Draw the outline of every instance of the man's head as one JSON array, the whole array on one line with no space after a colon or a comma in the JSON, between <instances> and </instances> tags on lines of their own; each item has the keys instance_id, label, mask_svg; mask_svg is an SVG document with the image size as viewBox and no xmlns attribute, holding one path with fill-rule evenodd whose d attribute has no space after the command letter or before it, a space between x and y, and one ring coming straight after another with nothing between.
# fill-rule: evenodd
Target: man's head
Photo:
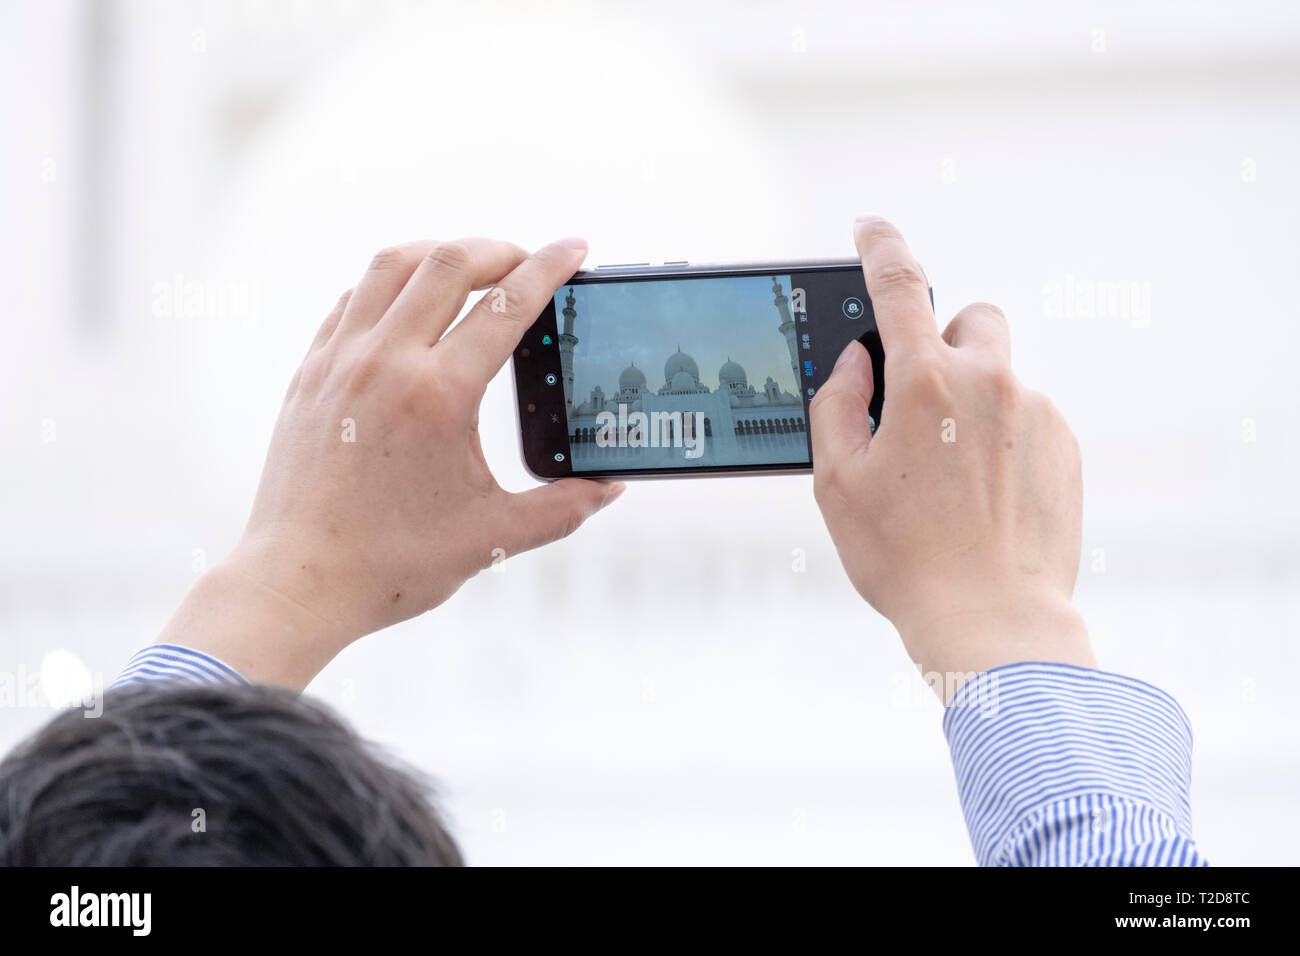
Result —
<instances>
[{"instance_id":1,"label":"man's head","mask_svg":"<svg viewBox=\"0 0 1300 956\"><path fill-rule=\"evenodd\" d=\"M277 688L169 685L109 691L101 718L87 718L79 711L65 711L0 762L0 865L462 865L461 855L432 808L427 788L409 773L383 760L324 706Z\"/></svg>"}]
</instances>

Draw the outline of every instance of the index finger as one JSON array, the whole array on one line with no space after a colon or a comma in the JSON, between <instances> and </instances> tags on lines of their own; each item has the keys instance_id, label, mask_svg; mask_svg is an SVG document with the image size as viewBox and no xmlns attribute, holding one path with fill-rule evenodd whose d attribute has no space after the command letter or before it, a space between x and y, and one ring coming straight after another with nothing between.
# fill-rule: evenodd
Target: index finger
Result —
<instances>
[{"instance_id":1,"label":"index finger","mask_svg":"<svg viewBox=\"0 0 1300 956\"><path fill-rule=\"evenodd\" d=\"M551 243L531 255L509 273L476 304L462 320L435 345L434 354L441 361L448 361L461 377L482 390L515 349L524 333L539 316L558 288L573 276L585 258L588 246L584 239L571 238Z\"/></svg>"},{"instance_id":2,"label":"index finger","mask_svg":"<svg viewBox=\"0 0 1300 956\"><path fill-rule=\"evenodd\" d=\"M855 221L854 232L855 243L862 262L865 281L886 355L902 358L941 341L930 299L928 282L898 230L893 224L880 217L866 216Z\"/></svg>"},{"instance_id":3,"label":"index finger","mask_svg":"<svg viewBox=\"0 0 1300 956\"><path fill-rule=\"evenodd\" d=\"M500 280L526 258L526 252L512 243L476 237L450 242L433 243L426 251L418 267L379 321L378 328L391 330L396 337L410 339L427 346L436 342L459 313L472 289L482 289Z\"/></svg>"}]
</instances>

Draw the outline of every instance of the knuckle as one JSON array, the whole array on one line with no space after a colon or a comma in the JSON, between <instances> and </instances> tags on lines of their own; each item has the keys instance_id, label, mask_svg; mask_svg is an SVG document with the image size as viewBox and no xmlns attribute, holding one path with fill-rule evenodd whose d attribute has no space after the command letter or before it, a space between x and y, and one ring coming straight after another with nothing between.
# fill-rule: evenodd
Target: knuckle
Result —
<instances>
[{"instance_id":1,"label":"knuckle","mask_svg":"<svg viewBox=\"0 0 1300 956\"><path fill-rule=\"evenodd\" d=\"M483 300L489 315L493 318L509 324L513 324L526 321L531 322L536 316L525 315L520 305L525 297L513 286L506 283L501 283L489 290Z\"/></svg>"},{"instance_id":2,"label":"knuckle","mask_svg":"<svg viewBox=\"0 0 1300 956\"><path fill-rule=\"evenodd\" d=\"M1009 367L999 365L990 369L986 376L986 384L995 404L1000 408L1007 409L1016 407L1022 400L1022 387L1014 374Z\"/></svg>"},{"instance_id":3,"label":"knuckle","mask_svg":"<svg viewBox=\"0 0 1300 956\"><path fill-rule=\"evenodd\" d=\"M380 350L373 348L362 348L357 350L347 363L347 370L345 375L347 392L351 395L358 395L370 390L384 372L385 362Z\"/></svg>"},{"instance_id":4,"label":"knuckle","mask_svg":"<svg viewBox=\"0 0 1300 956\"><path fill-rule=\"evenodd\" d=\"M845 479L844 464L835 458L823 458L815 462L814 473L814 497L818 504L823 506L839 494Z\"/></svg>"},{"instance_id":5,"label":"knuckle","mask_svg":"<svg viewBox=\"0 0 1300 956\"><path fill-rule=\"evenodd\" d=\"M291 384L290 392L296 392L313 393L320 389L327 376L328 368L327 360L318 354L308 356L299 367Z\"/></svg>"},{"instance_id":6,"label":"knuckle","mask_svg":"<svg viewBox=\"0 0 1300 956\"><path fill-rule=\"evenodd\" d=\"M1038 417L1061 430L1068 430L1063 417L1053 401L1045 394L1039 391L1021 388L1021 392L1024 403Z\"/></svg>"},{"instance_id":7,"label":"knuckle","mask_svg":"<svg viewBox=\"0 0 1300 956\"><path fill-rule=\"evenodd\" d=\"M1058 406L1044 393L1032 390L1026 390L1025 400L1027 405L1033 412L1039 428L1045 432L1055 443L1072 472L1079 473L1082 467L1082 453L1080 443Z\"/></svg>"},{"instance_id":8,"label":"knuckle","mask_svg":"<svg viewBox=\"0 0 1300 956\"><path fill-rule=\"evenodd\" d=\"M459 426L465 419L470 410L464 407L467 390L451 381L430 376L413 376L409 387L412 393L417 396L427 405L437 409L442 420L455 423Z\"/></svg>"},{"instance_id":9,"label":"knuckle","mask_svg":"<svg viewBox=\"0 0 1300 956\"><path fill-rule=\"evenodd\" d=\"M396 380L400 394L409 404L422 409L433 407L449 412L458 387L456 382L438 374L436 369L421 361L408 359L401 362L397 373Z\"/></svg>"},{"instance_id":10,"label":"knuckle","mask_svg":"<svg viewBox=\"0 0 1300 956\"><path fill-rule=\"evenodd\" d=\"M482 391L483 384L475 379L474 374L462 363L454 361L437 361L425 378L434 395L441 401L449 405L458 401L472 399Z\"/></svg>"},{"instance_id":11,"label":"knuckle","mask_svg":"<svg viewBox=\"0 0 1300 956\"><path fill-rule=\"evenodd\" d=\"M380 272L391 271L402 267L407 260L409 253L407 247L400 245L383 247L373 256L369 266L369 271Z\"/></svg>"},{"instance_id":12,"label":"knuckle","mask_svg":"<svg viewBox=\"0 0 1300 956\"><path fill-rule=\"evenodd\" d=\"M472 430L476 428L477 408L474 395L450 381L426 375L421 377L413 377L405 386L403 395L408 408L418 413L426 429L439 436L447 438L463 434L467 428Z\"/></svg>"},{"instance_id":13,"label":"knuckle","mask_svg":"<svg viewBox=\"0 0 1300 956\"><path fill-rule=\"evenodd\" d=\"M908 363L907 370L903 375L902 390L914 399L926 401L941 400L947 396L949 389L944 370L940 362L922 359Z\"/></svg>"},{"instance_id":14,"label":"knuckle","mask_svg":"<svg viewBox=\"0 0 1300 956\"><path fill-rule=\"evenodd\" d=\"M869 291L872 296L887 296L900 293L910 293L927 288L926 280L918 265L913 261L905 259L891 259L880 264L873 269Z\"/></svg>"},{"instance_id":15,"label":"knuckle","mask_svg":"<svg viewBox=\"0 0 1300 956\"><path fill-rule=\"evenodd\" d=\"M435 244L426 255L426 260L434 269L460 274L468 272L471 262L471 253L467 245L460 241L446 241Z\"/></svg>"}]
</instances>

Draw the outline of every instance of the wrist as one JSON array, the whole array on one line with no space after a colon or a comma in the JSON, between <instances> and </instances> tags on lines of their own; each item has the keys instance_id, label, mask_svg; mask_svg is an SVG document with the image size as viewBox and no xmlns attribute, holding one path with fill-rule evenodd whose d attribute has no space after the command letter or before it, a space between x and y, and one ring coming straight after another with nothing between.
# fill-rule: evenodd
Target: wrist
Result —
<instances>
[{"instance_id":1,"label":"wrist","mask_svg":"<svg viewBox=\"0 0 1300 956\"><path fill-rule=\"evenodd\" d=\"M927 682L947 704L954 692L975 674L1003 665L1028 661L1064 663L1087 668L1097 668L1085 622L1066 594L1051 590L1000 591L996 596L962 603L951 602L935 612L898 628L905 647Z\"/></svg>"},{"instance_id":2,"label":"wrist","mask_svg":"<svg viewBox=\"0 0 1300 956\"><path fill-rule=\"evenodd\" d=\"M346 610L346 605L315 580L310 564L301 565L296 576L270 564L265 549L243 541L233 552L199 578L159 637L159 642L179 644L217 657L254 683L268 683L301 691L331 659L358 635L343 614L332 614L330 609Z\"/></svg>"}]
</instances>

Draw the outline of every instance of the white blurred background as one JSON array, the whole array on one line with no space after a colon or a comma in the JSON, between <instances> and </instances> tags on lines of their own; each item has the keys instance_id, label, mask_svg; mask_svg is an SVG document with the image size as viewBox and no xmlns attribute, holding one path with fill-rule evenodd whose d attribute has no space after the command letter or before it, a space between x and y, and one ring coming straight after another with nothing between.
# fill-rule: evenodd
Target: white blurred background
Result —
<instances>
[{"instance_id":1,"label":"white blurred background","mask_svg":"<svg viewBox=\"0 0 1300 956\"><path fill-rule=\"evenodd\" d=\"M1133 2L609 3L48 1L4 6L0 394L0 673L1 751L50 717L47 700L118 668L156 633L201 568L219 559L240 534L282 393L322 316L381 246L410 238L489 234L531 245L575 232L590 238L592 262L849 256L853 215L880 211L899 223L931 277L941 319L976 298L1000 303L1011 319L1018 373L1061 405L1085 449L1085 545L1077 595L1103 666L1156 682L1178 696L1195 726L1195 836L1213 863L1300 863L1300 743L1293 697L1300 658L1300 315L1294 297L1300 179L1300 8L1292 3ZM972 863L935 703L916 676L890 627L859 600L839 567L804 477L643 482L571 540L479 576L442 608L349 649L312 686L366 734L437 777L454 830L472 863ZM494 382L481 417L485 449L504 486L523 489L508 374ZM1138 292L1128 308L1059 307L1059 293L1119 288Z\"/></svg>"}]
</instances>

